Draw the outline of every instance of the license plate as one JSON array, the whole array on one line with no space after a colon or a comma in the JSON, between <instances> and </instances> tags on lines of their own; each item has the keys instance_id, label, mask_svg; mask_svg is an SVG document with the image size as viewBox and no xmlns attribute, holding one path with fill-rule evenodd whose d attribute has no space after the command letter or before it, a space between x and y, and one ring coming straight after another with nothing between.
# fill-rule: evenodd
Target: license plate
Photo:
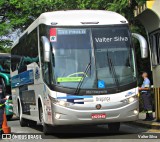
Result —
<instances>
[{"instance_id":1,"label":"license plate","mask_svg":"<svg viewBox=\"0 0 160 142\"><path fill-rule=\"evenodd\" d=\"M92 114L91 117L93 119L105 119L106 118L106 114Z\"/></svg>"}]
</instances>

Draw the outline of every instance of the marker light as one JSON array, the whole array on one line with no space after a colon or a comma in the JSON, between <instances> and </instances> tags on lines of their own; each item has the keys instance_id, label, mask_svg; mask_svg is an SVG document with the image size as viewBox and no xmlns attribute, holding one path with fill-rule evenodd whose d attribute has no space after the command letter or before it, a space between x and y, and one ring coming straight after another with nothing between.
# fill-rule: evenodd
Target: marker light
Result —
<instances>
[{"instance_id":1,"label":"marker light","mask_svg":"<svg viewBox=\"0 0 160 142\"><path fill-rule=\"evenodd\" d=\"M130 97L128 100L129 103L131 103L135 101L135 98L134 97Z\"/></svg>"},{"instance_id":2,"label":"marker light","mask_svg":"<svg viewBox=\"0 0 160 142\"><path fill-rule=\"evenodd\" d=\"M61 117L61 114L57 113L55 113L55 118L58 119Z\"/></svg>"},{"instance_id":3,"label":"marker light","mask_svg":"<svg viewBox=\"0 0 160 142\"><path fill-rule=\"evenodd\" d=\"M134 96L132 96L128 98L121 101L121 102L126 103L132 103L138 99L138 96L136 95Z\"/></svg>"},{"instance_id":4,"label":"marker light","mask_svg":"<svg viewBox=\"0 0 160 142\"><path fill-rule=\"evenodd\" d=\"M91 22L81 22L81 24L98 24L100 22L97 21L93 22L95 21Z\"/></svg>"},{"instance_id":5,"label":"marker light","mask_svg":"<svg viewBox=\"0 0 160 142\"><path fill-rule=\"evenodd\" d=\"M139 113L137 112L139 111L135 110L132 112L136 115Z\"/></svg>"}]
</instances>

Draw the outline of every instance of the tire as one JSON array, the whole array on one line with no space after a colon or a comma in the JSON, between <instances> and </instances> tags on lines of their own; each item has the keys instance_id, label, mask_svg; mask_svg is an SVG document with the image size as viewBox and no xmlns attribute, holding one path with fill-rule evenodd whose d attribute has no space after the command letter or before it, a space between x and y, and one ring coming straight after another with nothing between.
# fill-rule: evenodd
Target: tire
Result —
<instances>
[{"instance_id":1,"label":"tire","mask_svg":"<svg viewBox=\"0 0 160 142\"><path fill-rule=\"evenodd\" d=\"M7 115L6 118L7 116L7 121L10 121L12 119L13 115Z\"/></svg>"},{"instance_id":2,"label":"tire","mask_svg":"<svg viewBox=\"0 0 160 142\"><path fill-rule=\"evenodd\" d=\"M110 133L118 133L120 128L120 122L115 122L117 123L110 123L108 124L108 128Z\"/></svg>"},{"instance_id":3,"label":"tire","mask_svg":"<svg viewBox=\"0 0 160 142\"><path fill-rule=\"evenodd\" d=\"M37 122L36 121L28 120L28 125L29 127L33 127L37 126Z\"/></svg>"},{"instance_id":4,"label":"tire","mask_svg":"<svg viewBox=\"0 0 160 142\"><path fill-rule=\"evenodd\" d=\"M25 127L28 126L28 121L26 119L22 118L22 108L20 103L19 108L19 119L20 125L21 127Z\"/></svg>"},{"instance_id":5,"label":"tire","mask_svg":"<svg viewBox=\"0 0 160 142\"><path fill-rule=\"evenodd\" d=\"M40 120L42 124L43 129L42 127L43 131L43 132L46 136L47 135L50 133L50 126L44 123L43 110L41 105L39 109Z\"/></svg>"}]
</instances>

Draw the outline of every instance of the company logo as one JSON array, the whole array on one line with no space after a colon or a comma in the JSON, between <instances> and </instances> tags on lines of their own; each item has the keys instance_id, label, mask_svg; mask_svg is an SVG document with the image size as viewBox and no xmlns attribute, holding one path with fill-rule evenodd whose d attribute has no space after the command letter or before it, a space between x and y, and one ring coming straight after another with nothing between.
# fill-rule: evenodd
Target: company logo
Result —
<instances>
[{"instance_id":1,"label":"company logo","mask_svg":"<svg viewBox=\"0 0 160 142\"><path fill-rule=\"evenodd\" d=\"M128 97L136 93L134 92L129 92L124 96L127 97Z\"/></svg>"},{"instance_id":2,"label":"company logo","mask_svg":"<svg viewBox=\"0 0 160 142\"><path fill-rule=\"evenodd\" d=\"M50 31L50 42L57 42L57 32L56 28L51 28Z\"/></svg>"},{"instance_id":3,"label":"company logo","mask_svg":"<svg viewBox=\"0 0 160 142\"><path fill-rule=\"evenodd\" d=\"M2 134L2 139L11 139L11 134Z\"/></svg>"},{"instance_id":4,"label":"company logo","mask_svg":"<svg viewBox=\"0 0 160 142\"><path fill-rule=\"evenodd\" d=\"M50 36L50 41L52 42L56 42L57 40L56 36Z\"/></svg>"},{"instance_id":5,"label":"company logo","mask_svg":"<svg viewBox=\"0 0 160 142\"><path fill-rule=\"evenodd\" d=\"M12 139L17 140L15 139L19 140L23 140L26 139L30 140L35 139L42 139L42 135L40 134L2 134L2 139L7 140Z\"/></svg>"},{"instance_id":6,"label":"company logo","mask_svg":"<svg viewBox=\"0 0 160 142\"><path fill-rule=\"evenodd\" d=\"M103 102L109 102L110 101L110 97L96 97L96 102L100 102L98 101Z\"/></svg>"},{"instance_id":7,"label":"company logo","mask_svg":"<svg viewBox=\"0 0 160 142\"><path fill-rule=\"evenodd\" d=\"M97 104L96 107L96 109L99 109L97 110L101 109L102 105L101 107L101 104Z\"/></svg>"}]
</instances>

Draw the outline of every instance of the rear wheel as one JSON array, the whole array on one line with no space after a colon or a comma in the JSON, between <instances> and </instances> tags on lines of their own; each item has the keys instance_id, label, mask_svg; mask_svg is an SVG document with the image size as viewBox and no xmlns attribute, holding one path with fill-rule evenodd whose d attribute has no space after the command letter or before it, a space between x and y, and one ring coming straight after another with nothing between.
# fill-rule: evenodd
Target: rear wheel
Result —
<instances>
[{"instance_id":1,"label":"rear wheel","mask_svg":"<svg viewBox=\"0 0 160 142\"><path fill-rule=\"evenodd\" d=\"M37 123L36 121L28 120L28 124L30 127L34 127L38 124Z\"/></svg>"},{"instance_id":2,"label":"rear wheel","mask_svg":"<svg viewBox=\"0 0 160 142\"><path fill-rule=\"evenodd\" d=\"M42 106L40 106L39 110L40 120L42 124L43 129L43 133L46 135L49 134L50 130L50 126L44 123L44 116Z\"/></svg>"},{"instance_id":3,"label":"rear wheel","mask_svg":"<svg viewBox=\"0 0 160 142\"><path fill-rule=\"evenodd\" d=\"M22 108L20 102L19 105L19 109L18 107L19 111L18 109L19 114L19 118L20 126L23 127L28 126L28 121L26 119L22 118Z\"/></svg>"},{"instance_id":4,"label":"rear wheel","mask_svg":"<svg viewBox=\"0 0 160 142\"><path fill-rule=\"evenodd\" d=\"M120 128L120 122L115 122L117 123L109 123L108 126L109 132L114 133L118 133Z\"/></svg>"}]
</instances>

